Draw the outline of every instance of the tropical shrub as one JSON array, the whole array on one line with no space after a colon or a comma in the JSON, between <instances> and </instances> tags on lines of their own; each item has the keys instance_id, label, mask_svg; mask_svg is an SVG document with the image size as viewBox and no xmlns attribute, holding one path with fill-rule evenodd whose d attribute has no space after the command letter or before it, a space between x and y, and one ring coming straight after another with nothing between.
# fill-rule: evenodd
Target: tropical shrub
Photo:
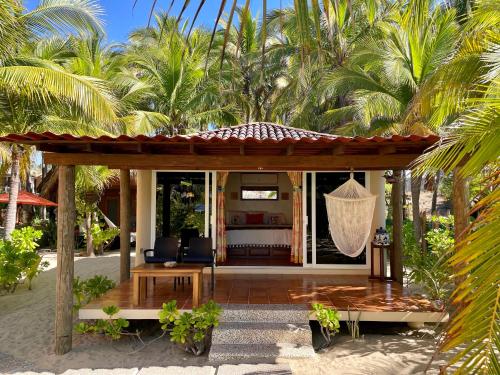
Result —
<instances>
[{"instance_id":1,"label":"tropical shrub","mask_svg":"<svg viewBox=\"0 0 500 375\"><path fill-rule=\"evenodd\" d=\"M42 220L40 223L40 230L42 230L42 237L40 242L41 246L47 246L54 250L57 246L57 223L53 220Z\"/></svg>"},{"instance_id":2,"label":"tropical shrub","mask_svg":"<svg viewBox=\"0 0 500 375\"><path fill-rule=\"evenodd\" d=\"M105 276L101 275L95 275L95 276L86 280L82 280L77 276L73 281L73 294L75 299L74 308L76 310L80 309L82 306L86 304L92 299L98 298L108 291L116 286L116 283Z\"/></svg>"},{"instance_id":3,"label":"tropical shrub","mask_svg":"<svg viewBox=\"0 0 500 375\"><path fill-rule=\"evenodd\" d=\"M421 286L431 299L441 301L445 299L450 289L450 270L446 263L448 256L448 252L454 247L453 230L453 217L439 217L433 216L431 219L431 228L424 236L429 248L425 250L421 249L416 242L412 225L410 221L404 222L403 233L404 266L407 282Z\"/></svg>"},{"instance_id":4,"label":"tropical shrub","mask_svg":"<svg viewBox=\"0 0 500 375\"><path fill-rule=\"evenodd\" d=\"M42 262L42 257L37 253L38 243L42 235L42 231L36 230L32 227L26 227L14 230L11 234L11 238L0 240L0 290L6 292L14 292L16 288L23 278L27 281L28 289L31 290L33 278L37 276L44 268L48 266L48 262Z\"/></svg>"},{"instance_id":5,"label":"tropical shrub","mask_svg":"<svg viewBox=\"0 0 500 375\"><path fill-rule=\"evenodd\" d=\"M117 227L111 228L113 227L104 228L104 224L100 223L96 223L92 225L91 230L92 238L94 247L98 253L103 253L104 250L119 233L119 228Z\"/></svg>"},{"instance_id":6,"label":"tropical shrub","mask_svg":"<svg viewBox=\"0 0 500 375\"><path fill-rule=\"evenodd\" d=\"M326 307L320 303L312 303L312 308L320 325L320 330L322 335L326 342L326 348L332 344L332 339L335 334L339 332L340 324L340 315L337 310L330 308Z\"/></svg>"},{"instance_id":7,"label":"tropical shrub","mask_svg":"<svg viewBox=\"0 0 500 375\"><path fill-rule=\"evenodd\" d=\"M219 323L218 318L221 312L221 307L211 300L197 308L193 308L191 313L185 312L181 314L177 308L177 301L173 300L162 304L162 309L159 314L159 321L162 325L161 327L164 332L170 331L171 341L175 342L183 347L185 351L197 355L203 354L206 349L208 334L212 328L218 326Z\"/></svg>"},{"instance_id":8,"label":"tropical shrub","mask_svg":"<svg viewBox=\"0 0 500 375\"><path fill-rule=\"evenodd\" d=\"M426 255L434 261L431 269L426 271L426 280L425 285L430 297L433 299L442 301L447 298L452 288L451 277L452 271L448 263L449 257L455 243L453 227L454 221L453 216L442 217L432 216L431 221L433 228L426 233L425 238L428 244L429 250Z\"/></svg>"},{"instance_id":9,"label":"tropical shrub","mask_svg":"<svg viewBox=\"0 0 500 375\"><path fill-rule=\"evenodd\" d=\"M75 330L77 333L84 334L91 333L96 334L103 335L112 339L113 340L119 340L124 333L126 333L123 329L129 327L129 321L125 319L121 318L115 318L115 315L121 310L117 307L113 305L102 308L102 310L107 316L108 314L108 319L100 319L96 320L94 324L92 324L85 322L81 322L75 325Z\"/></svg>"}]
</instances>

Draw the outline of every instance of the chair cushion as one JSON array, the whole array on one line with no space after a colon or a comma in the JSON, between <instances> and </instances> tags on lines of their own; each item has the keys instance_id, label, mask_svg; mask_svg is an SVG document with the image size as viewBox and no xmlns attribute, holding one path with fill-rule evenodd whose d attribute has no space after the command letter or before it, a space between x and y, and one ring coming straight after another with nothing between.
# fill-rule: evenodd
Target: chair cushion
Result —
<instances>
[{"instance_id":1,"label":"chair cushion","mask_svg":"<svg viewBox=\"0 0 500 375\"><path fill-rule=\"evenodd\" d=\"M209 256L184 256L182 260L183 262L188 263L213 263L213 257Z\"/></svg>"},{"instance_id":2,"label":"chair cushion","mask_svg":"<svg viewBox=\"0 0 500 375\"><path fill-rule=\"evenodd\" d=\"M145 256L145 262L148 263L162 263L170 261L176 261L176 258L172 257L167 258L163 257L159 257L151 256L152 257L147 256L146 258Z\"/></svg>"}]
</instances>

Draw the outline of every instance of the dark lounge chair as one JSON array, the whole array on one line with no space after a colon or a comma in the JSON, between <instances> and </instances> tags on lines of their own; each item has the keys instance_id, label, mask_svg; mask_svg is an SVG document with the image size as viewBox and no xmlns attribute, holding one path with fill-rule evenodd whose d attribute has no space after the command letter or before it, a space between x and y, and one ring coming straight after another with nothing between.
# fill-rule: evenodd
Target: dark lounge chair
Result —
<instances>
[{"instance_id":1,"label":"dark lounge chair","mask_svg":"<svg viewBox=\"0 0 500 375\"><path fill-rule=\"evenodd\" d=\"M214 288L215 276L214 278L215 258L215 251L212 247L212 238L207 238L200 237L196 238L191 238L189 242L189 246L186 254L182 256L182 263L192 263L205 264L211 267L211 287L212 291Z\"/></svg>"},{"instance_id":2,"label":"dark lounge chair","mask_svg":"<svg viewBox=\"0 0 500 375\"><path fill-rule=\"evenodd\" d=\"M173 237L160 237L155 240L154 249L148 249L144 250L144 257L145 263L162 263L174 261L179 261L179 242L177 238ZM177 283L181 281L179 277L174 277L174 290L176 290ZM157 283L156 282L156 278L153 278L153 284Z\"/></svg>"},{"instance_id":3,"label":"dark lounge chair","mask_svg":"<svg viewBox=\"0 0 500 375\"><path fill-rule=\"evenodd\" d=\"M189 247L189 241L193 238L197 238L200 236L199 231L197 228L182 228L180 232L180 238L181 244L180 242L181 251L183 251Z\"/></svg>"},{"instance_id":4,"label":"dark lounge chair","mask_svg":"<svg viewBox=\"0 0 500 375\"><path fill-rule=\"evenodd\" d=\"M160 237L155 240L154 249L144 249L144 257L145 263L161 263L178 260L178 252L179 248L178 239L173 237Z\"/></svg>"}]
</instances>

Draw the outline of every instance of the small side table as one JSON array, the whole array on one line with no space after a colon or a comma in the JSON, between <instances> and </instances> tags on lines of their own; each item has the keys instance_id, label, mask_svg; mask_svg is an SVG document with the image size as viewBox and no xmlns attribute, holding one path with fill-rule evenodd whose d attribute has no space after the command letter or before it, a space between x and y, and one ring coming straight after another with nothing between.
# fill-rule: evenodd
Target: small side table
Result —
<instances>
[{"instance_id":1,"label":"small side table","mask_svg":"<svg viewBox=\"0 0 500 375\"><path fill-rule=\"evenodd\" d=\"M392 250L393 244L384 245L378 244L372 241L371 244L371 274L369 279L389 280L393 280L392 275L393 277L393 266L392 255L393 251ZM376 276L374 273L374 250L375 248L379 249L380 256L379 260L380 264L380 275ZM385 265L385 251L383 250L387 250L389 254L389 259L391 276L386 278L385 273L386 268Z\"/></svg>"}]
</instances>

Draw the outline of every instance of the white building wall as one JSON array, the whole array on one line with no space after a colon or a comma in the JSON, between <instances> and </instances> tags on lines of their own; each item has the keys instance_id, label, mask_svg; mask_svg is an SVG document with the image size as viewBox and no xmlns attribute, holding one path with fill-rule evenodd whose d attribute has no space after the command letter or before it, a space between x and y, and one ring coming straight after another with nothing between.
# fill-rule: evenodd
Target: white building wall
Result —
<instances>
[{"instance_id":1,"label":"white building wall","mask_svg":"<svg viewBox=\"0 0 500 375\"><path fill-rule=\"evenodd\" d=\"M385 202L385 186L384 171L369 171L371 181L370 188L371 193L377 195L377 197L374 215L374 219L372 225L371 234L369 238L370 243L373 239L375 234L375 230L380 227L385 228L386 212L387 210ZM380 257L379 250L375 248L374 257L374 271L376 275L380 275Z\"/></svg>"},{"instance_id":2,"label":"white building wall","mask_svg":"<svg viewBox=\"0 0 500 375\"><path fill-rule=\"evenodd\" d=\"M141 249L152 248L154 240L152 237L151 225L152 226L151 218L152 196L152 186L153 172L149 170L137 170L137 210L136 215L137 219L136 228L136 251L135 264L138 265L144 262L143 254L142 254Z\"/></svg>"}]
</instances>

